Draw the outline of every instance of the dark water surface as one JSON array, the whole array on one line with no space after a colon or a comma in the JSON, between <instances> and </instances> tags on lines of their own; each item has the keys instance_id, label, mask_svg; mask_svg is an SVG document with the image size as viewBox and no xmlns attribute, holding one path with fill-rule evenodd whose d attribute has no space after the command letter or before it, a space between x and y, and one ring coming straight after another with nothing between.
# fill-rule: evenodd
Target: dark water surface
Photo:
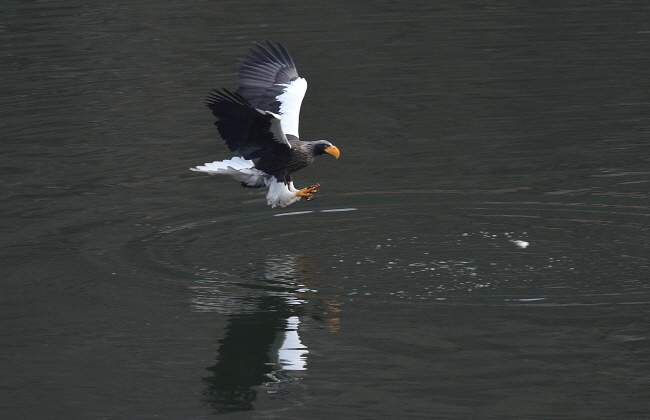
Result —
<instances>
[{"instance_id":1,"label":"dark water surface","mask_svg":"<svg viewBox=\"0 0 650 420\"><path fill-rule=\"evenodd\" d=\"M650 419L650 8L645 2L404 2L242 2L226 1L150 2L6 1L0 5L0 85L2 253L0 417L4 419L196 419L227 418L328 419L423 418ZM328 138L342 150L341 160L321 159L295 177L298 187L323 182L319 199L276 210L266 207L263 193L239 188L235 182L189 172L191 166L229 157L201 100L211 87L235 87L236 59L253 42L267 38L284 42L310 86L301 114L303 139Z\"/></svg>"}]
</instances>

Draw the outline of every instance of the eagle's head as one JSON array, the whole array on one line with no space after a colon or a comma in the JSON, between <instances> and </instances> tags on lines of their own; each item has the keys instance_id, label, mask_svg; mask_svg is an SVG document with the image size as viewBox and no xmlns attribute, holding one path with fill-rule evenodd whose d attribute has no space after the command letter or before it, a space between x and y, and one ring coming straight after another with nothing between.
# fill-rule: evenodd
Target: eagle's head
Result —
<instances>
[{"instance_id":1,"label":"eagle's head","mask_svg":"<svg viewBox=\"0 0 650 420\"><path fill-rule=\"evenodd\" d=\"M324 140L320 140L315 142L314 143L314 155L317 156L326 153L331 155L338 159L340 155L339 149L328 141Z\"/></svg>"}]
</instances>

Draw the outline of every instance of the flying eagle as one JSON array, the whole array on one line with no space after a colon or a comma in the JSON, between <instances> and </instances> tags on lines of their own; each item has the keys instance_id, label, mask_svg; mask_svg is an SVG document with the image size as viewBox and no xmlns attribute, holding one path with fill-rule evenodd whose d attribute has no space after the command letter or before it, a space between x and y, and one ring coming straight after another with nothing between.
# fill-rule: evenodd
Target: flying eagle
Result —
<instances>
[{"instance_id":1,"label":"flying eagle","mask_svg":"<svg viewBox=\"0 0 650 420\"><path fill-rule=\"evenodd\" d=\"M204 102L218 120L214 123L230 151L237 152L242 156L210 163L190 169L211 174L227 174L241 182L242 186L252 188L268 187L267 203L273 207L279 206L284 207L303 198L311 201L320 184L300 189L294 187L291 174L310 165L317 156L326 153L337 158L341 155L339 149L326 140L310 141L300 141L298 132L300 107L307 88L306 79L299 77L293 59L281 43L274 44L267 40L268 48L255 42L255 48L250 48L250 54L245 54L240 66L238 79L239 87L236 92L214 90Z\"/></svg>"}]
</instances>

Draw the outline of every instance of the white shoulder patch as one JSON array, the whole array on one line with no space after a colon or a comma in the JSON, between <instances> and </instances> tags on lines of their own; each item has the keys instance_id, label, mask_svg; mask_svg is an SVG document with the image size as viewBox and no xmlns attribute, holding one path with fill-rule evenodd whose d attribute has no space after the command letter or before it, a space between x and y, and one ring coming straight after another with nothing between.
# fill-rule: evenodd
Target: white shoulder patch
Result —
<instances>
[{"instance_id":1,"label":"white shoulder patch","mask_svg":"<svg viewBox=\"0 0 650 420\"><path fill-rule=\"evenodd\" d=\"M299 137L299 117L301 104L307 89L307 81L303 78L299 77L287 84L278 84L284 87L283 93L275 98L281 103L279 112L281 116L281 124L284 134L290 134Z\"/></svg>"},{"instance_id":2,"label":"white shoulder patch","mask_svg":"<svg viewBox=\"0 0 650 420\"><path fill-rule=\"evenodd\" d=\"M262 111L267 114L273 116L271 123L270 130L275 140L280 143L287 145L291 150L291 145L286 136L283 130L282 121L282 116L268 111Z\"/></svg>"}]
</instances>

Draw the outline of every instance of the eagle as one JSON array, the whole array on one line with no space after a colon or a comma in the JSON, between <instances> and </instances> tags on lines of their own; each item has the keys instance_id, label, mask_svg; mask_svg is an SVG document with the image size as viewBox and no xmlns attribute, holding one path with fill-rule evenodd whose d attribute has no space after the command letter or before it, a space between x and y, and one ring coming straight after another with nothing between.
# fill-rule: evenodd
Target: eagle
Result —
<instances>
[{"instance_id":1,"label":"eagle","mask_svg":"<svg viewBox=\"0 0 650 420\"><path fill-rule=\"evenodd\" d=\"M320 184L298 189L293 186L292 174L310 165L318 155L328 154L338 159L340 155L339 149L327 140L307 141L300 140L298 130L301 104L307 89L307 81L299 76L292 57L283 45L266 40L266 46L256 43L250 50L250 54L245 54L240 64L237 89L234 93L224 88L211 92L205 102L217 119L215 124L228 149L241 155L227 160L211 162L190 169L194 171L229 175L248 188L269 188L266 197L268 205L284 207L301 199L312 200Z\"/></svg>"}]
</instances>

